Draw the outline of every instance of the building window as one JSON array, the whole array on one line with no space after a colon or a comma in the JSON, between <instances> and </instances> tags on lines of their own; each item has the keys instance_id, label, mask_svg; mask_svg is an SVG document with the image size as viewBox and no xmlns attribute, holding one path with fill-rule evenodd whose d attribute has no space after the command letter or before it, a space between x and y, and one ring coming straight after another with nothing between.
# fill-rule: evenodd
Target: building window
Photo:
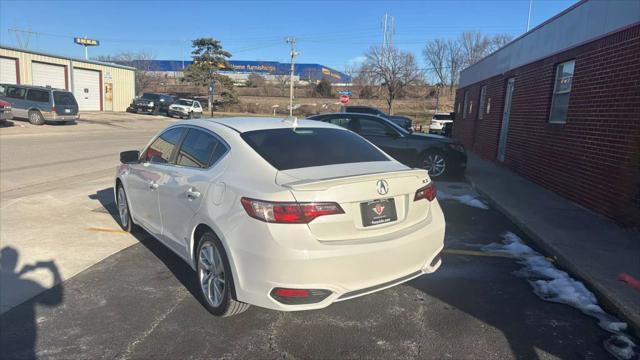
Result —
<instances>
[{"instance_id":1,"label":"building window","mask_svg":"<svg viewBox=\"0 0 640 360\"><path fill-rule=\"evenodd\" d=\"M468 91L465 91L464 95L463 112L463 119L466 119L469 111L469 104Z\"/></svg>"},{"instance_id":2,"label":"building window","mask_svg":"<svg viewBox=\"0 0 640 360\"><path fill-rule=\"evenodd\" d=\"M477 116L479 120L482 120L485 113L485 111L488 115L486 100L486 85L482 86L480 91L478 115Z\"/></svg>"},{"instance_id":3,"label":"building window","mask_svg":"<svg viewBox=\"0 0 640 360\"><path fill-rule=\"evenodd\" d=\"M557 65L552 101L549 119L549 123L566 123L570 95L574 70L575 60L564 62Z\"/></svg>"}]
</instances>

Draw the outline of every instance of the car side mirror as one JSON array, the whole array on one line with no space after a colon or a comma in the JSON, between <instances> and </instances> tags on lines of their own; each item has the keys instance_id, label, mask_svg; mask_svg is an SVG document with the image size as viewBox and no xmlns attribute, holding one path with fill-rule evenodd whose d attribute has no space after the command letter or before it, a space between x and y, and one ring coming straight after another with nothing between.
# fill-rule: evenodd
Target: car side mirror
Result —
<instances>
[{"instance_id":1,"label":"car side mirror","mask_svg":"<svg viewBox=\"0 0 640 360\"><path fill-rule=\"evenodd\" d=\"M140 152L136 150L131 150L129 151L125 151L120 153L120 162L124 164L130 164L137 163L139 162Z\"/></svg>"}]
</instances>

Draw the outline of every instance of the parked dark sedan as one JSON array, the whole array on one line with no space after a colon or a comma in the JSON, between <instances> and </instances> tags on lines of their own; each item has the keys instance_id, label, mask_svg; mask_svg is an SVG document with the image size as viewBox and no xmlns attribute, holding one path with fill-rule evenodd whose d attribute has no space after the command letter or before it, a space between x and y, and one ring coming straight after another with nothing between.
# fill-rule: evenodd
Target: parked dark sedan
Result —
<instances>
[{"instance_id":1,"label":"parked dark sedan","mask_svg":"<svg viewBox=\"0 0 640 360\"><path fill-rule=\"evenodd\" d=\"M175 102L175 98L170 95L165 94L153 93L145 93L140 97L133 100L132 108L138 113L150 113L154 115L157 115L161 113L168 115L169 107Z\"/></svg>"},{"instance_id":2,"label":"parked dark sedan","mask_svg":"<svg viewBox=\"0 0 640 360\"><path fill-rule=\"evenodd\" d=\"M407 130L411 130L412 126L412 121L409 117L403 116L394 115L390 115L374 107L357 105L353 105L349 106L343 106L340 112L354 113L375 115L383 118L389 120L395 124Z\"/></svg>"},{"instance_id":3,"label":"parked dark sedan","mask_svg":"<svg viewBox=\"0 0 640 360\"><path fill-rule=\"evenodd\" d=\"M427 169L431 177L435 178L447 175L461 175L466 168L467 156L463 145L456 141L442 136L410 132L391 122L378 116L364 114L346 113L333 113L331 114L322 114L308 117L312 120L327 122L344 127L359 134L370 141L391 156L408 166Z\"/></svg>"}]
</instances>

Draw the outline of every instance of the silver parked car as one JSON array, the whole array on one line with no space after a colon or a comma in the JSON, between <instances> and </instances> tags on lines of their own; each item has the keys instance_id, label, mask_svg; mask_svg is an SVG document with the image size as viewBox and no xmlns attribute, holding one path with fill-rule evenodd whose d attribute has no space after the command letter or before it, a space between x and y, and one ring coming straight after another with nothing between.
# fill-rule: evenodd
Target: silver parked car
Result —
<instances>
[{"instance_id":1,"label":"silver parked car","mask_svg":"<svg viewBox=\"0 0 640 360\"><path fill-rule=\"evenodd\" d=\"M33 124L38 125L43 125L46 121L55 122L75 122L79 117L78 104L73 94L66 90L47 87L20 85L0 84L0 99L9 102L12 108L13 118L19 118L26 119Z\"/></svg>"}]
</instances>

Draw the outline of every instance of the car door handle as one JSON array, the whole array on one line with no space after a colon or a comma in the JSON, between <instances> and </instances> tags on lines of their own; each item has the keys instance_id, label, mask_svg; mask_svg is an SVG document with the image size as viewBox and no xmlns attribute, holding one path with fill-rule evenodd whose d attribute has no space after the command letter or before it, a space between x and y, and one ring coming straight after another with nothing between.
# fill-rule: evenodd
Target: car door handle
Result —
<instances>
[{"instance_id":1,"label":"car door handle","mask_svg":"<svg viewBox=\"0 0 640 360\"><path fill-rule=\"evenodd\" d=\"M193 200L199 197L200 197L201 193L193 188L190 188L187 192L187 197L191 200Z\"/></svg>"},{"instance_id":2,"label":"car door handle","mask_svg":"<svg viewBox=\"0 0 640 360\"><path fill-rule=\"evenodd\" d=\"M159 185L156 183L152 181L152 182L149 183L149 187L152 191L153 190L157 189Z\"/></svg>"}]
</instances>

